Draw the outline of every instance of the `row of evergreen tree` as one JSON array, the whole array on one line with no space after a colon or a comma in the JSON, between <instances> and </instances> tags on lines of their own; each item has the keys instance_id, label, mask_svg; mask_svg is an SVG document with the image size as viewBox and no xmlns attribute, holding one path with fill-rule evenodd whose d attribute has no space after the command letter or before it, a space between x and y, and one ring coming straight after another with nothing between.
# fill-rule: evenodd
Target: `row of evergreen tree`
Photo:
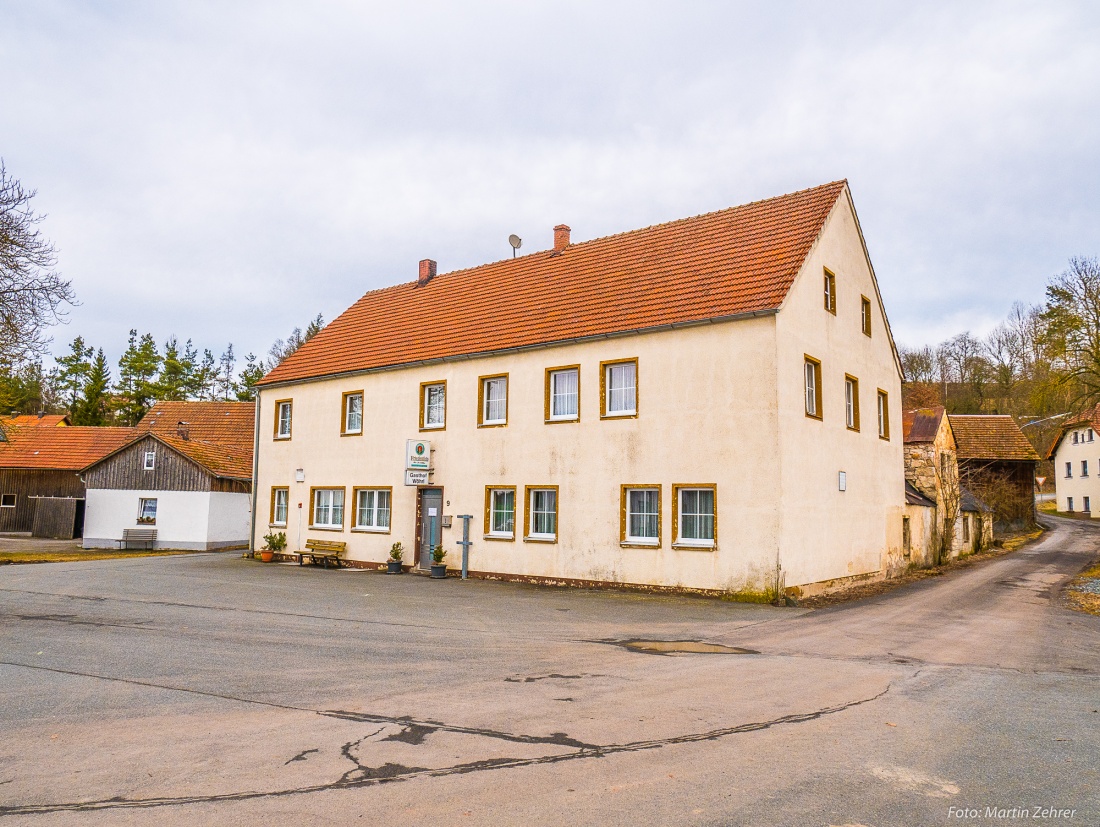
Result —
<instances>
[{"instance_id":1,"label":"row of evergreen tree","mask_svg":"<svg viewBox=\"0 0 1100 827\"><path fill-rule=\"evenodd\" d=\"M320 314L303 329L296 327L288 338L276 340L265 359L249 353L240 369L232 342L217 359L209 348L200 353L189 338L181 347L177 337L169 337L161 352L153 335L130 329L128 345L119 362L115 379L102 348L91 345L81 336L74 337L66 354L55 358L56 367L46 372L40 360L29 361L0 372L0 411L66 413L76 425L132 425L139 421L155 402L174 400L248 401L255 398L257 381L324 327Z\"/></svg>"}]
</instances>

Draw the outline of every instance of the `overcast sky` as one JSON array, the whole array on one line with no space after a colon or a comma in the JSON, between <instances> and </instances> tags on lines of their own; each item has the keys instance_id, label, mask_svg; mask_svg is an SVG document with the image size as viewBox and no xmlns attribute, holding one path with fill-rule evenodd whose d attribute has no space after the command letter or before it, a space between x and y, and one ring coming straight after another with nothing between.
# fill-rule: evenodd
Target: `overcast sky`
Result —
<instances>
[{"instance_id":1,"label":"overcast sky","mask_svg":"<svg viewBox=\"0 0 1100 827\"><path fill-rule=\"evenodd\" d=\"M227 341L257 354L320 311L329 321L368 290L415 278L419 258L436 258L441 272L507 257L509 232L521 235L525 252L551 247L554 224L570 224L574 242L848 178L898 343L928 344L965 329L985 333L1017 301L1038 302L1048 277L1064 269L1068 256L1100 254L1100 4L1090 3L575 3L409 3L61 2L0 0L0 153L12 174L40 192L35 203L80 301L67 327L54 330L58 351L78 332L117 359L129 328L188 338L219 353Z\"/></svg>"}]
</instances>

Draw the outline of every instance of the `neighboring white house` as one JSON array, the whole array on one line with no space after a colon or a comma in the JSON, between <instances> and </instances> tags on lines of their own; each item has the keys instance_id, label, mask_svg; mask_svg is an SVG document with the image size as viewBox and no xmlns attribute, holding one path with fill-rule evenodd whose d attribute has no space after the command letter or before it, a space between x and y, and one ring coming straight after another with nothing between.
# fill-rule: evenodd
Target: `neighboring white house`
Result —
<instances>
[{"instance_id":1,"label":"neighboring white house","mask_svg":"<svg viewBox=\"0 0 1100 827\"><path fill-rule=\"evenodd\" d=\"M87 467L81 472L87 488L83 547L118 547L126 528L156 528L156 548L213 549L247 545L250 527L251 485L255 407L252 403L212 402L162 402L155 405L134 430L134 434L124 445Z\"/></svg>"},{"instance_id":2,"label":"neighboring white house","mask_svg":"<svg viewBox=\"0 0 1100 827\"><path fill-rule=\"evenodd\" d=\"M901 368L846 181L583 243L570 243L569 227L555 227L553 249L437 276L435 261L422 260L418 280L368 293L261 380L257 412L258 449L252 542L257 549L268 532L283 530L293 551L311 538L344 541L351 562L381 566L394 540L408 548L407 562L424 567L434 544L444 545L452 568L458 567L463 515L472 515L470 569L474 575L566 584L619 584L728 592L766 592L780 578L789 589L818 590L856 576L880 576L902 552L904 481L901 430Z\"/></svg>"},{"instance_id":3,"label":"neighboring white house","mask_svg":"<svg viewBox=\"0 0 1100 827\"><path fill-rule=\"evenodd\" d=\"M1094 517L1100 517L1100 439L1097 435L1100 430L1100 405L1064 424L1062 430L1048 453L1047 458L1053 460L1053 472L1058 510L1066 512L1083 512Z\"/></svg>"}]
</instances>

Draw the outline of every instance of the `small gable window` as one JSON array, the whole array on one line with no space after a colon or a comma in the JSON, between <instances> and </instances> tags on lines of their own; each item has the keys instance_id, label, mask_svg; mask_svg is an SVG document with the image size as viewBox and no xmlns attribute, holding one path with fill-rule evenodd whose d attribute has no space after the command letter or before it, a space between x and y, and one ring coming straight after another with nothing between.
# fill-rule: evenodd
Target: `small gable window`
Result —
<instances>
[{"instance_id":1,"label":"small gable window","mask_svg":"<svg viewBox=\"0 0 1100 827\"><path fill-rule=\"evenodd\" d=\"M150 470L154 470L155 466L155 461L156 455L155 451L150 450L144 452L143 469L147 471Z\"/></svg>"},{"instance_id":2,"label":"small gable window","mask_svg":"<svg viewBox=\"0 0 1100 827\"><path fill-rule=\"evenodd\" d=\"M871 301L866 297L861 297L861 325L862 331L867 337L871 337L872 333L871 310Z\"/></svg>"},{"instance_id":3,"label":"small gable window","mask_svg":"<svg viewBox=\"0 0 1100 827\"><path fill-rule=\"evenodd\" d=\"M824 273L824 309L835 315L836 313L836 282L835 275L825 268Z\"/></svg>"}]
</instances>

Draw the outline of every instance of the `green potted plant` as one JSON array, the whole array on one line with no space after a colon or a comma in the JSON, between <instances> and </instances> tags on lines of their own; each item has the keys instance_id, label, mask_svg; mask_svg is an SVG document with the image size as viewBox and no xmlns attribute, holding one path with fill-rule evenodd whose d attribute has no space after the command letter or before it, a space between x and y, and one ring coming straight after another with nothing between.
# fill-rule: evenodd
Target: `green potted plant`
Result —
<instances>
[{"instance_id":1,"label":"green potted plant","mask_svg":"<svg viewBox=\"0 0 1100 827\"><path fill-rule=\"evenodd\" d=\"M388 561L387 562L387 574L399 574L403 572L402 564L403 554L403 544L399 541L392 544Z\"/></svg>"},{"instance_id":2,"label":"green potted plant","mask_svg":"<svg viewBox=\"0 0 1100 827\"><path fill-rule=\"evenodd\" d=\"M430 567L431 577L435 579L443 579L446 577L447 567L445 562L446 552L441 544L435 546L432 552L432 563Z\"/></svg>"},{"instance_id":3,"label":"green potted plant","mask_svg":"<svg viewBox=\"0 0 1100 827\"><path fill-rule=\"evenodd\" d=\"M286 549L287 541L285 532L278 532L269 534L264 536L265 545L260 552L260 558L262 562L272 562L275 552L281 552Z\"/></svg>"}]
</instances>

